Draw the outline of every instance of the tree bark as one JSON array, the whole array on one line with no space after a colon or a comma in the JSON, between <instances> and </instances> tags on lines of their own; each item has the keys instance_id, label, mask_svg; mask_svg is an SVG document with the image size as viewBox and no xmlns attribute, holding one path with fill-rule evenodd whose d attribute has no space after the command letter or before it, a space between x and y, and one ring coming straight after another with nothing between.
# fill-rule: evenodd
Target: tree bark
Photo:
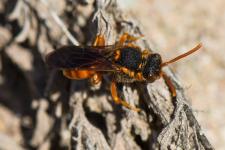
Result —
<instances>
[{"instance_id":1,"label":"tree bark","mask_svg":"<svg viewBox=\"0 0 225 150\"><path fill-rule=\"evenodd\" d=\"M25 0L21 1L17 1L9 13L4 12L7 17L4 23L13 27L17 26L20 32L6 28L10 35L1 46L2 68L2 76L6 82L0 86L7 92L1 93L4 100L15 100L19 101L15 103L5 101L7 107L17 114L21 114L21 122L20 129L22 133L21 137L24 147L39 149L98 149L102 150L113 149L164 149L213 149L213 148L202 131L200 126L196 119L185 95L184 89L174 73L168 68L163 69L176 87L177 97L172 99L168 88L163 79L159 79L153 83L141 83L137 82L130 84L121 84L119 89L121 96L131 104L141 108L141 112L138 113L115 104L112 100L109 90L110 80L109 76L104 76L102 84L98 87L92 87L88 81L72 81L64 78L60 72L49 68L44 64L44 59L49 50L59 47L64 44L86 45L90 45L97 34L103 34L106 39L107 45L114 44L118 37L125 32L138 37L144 34L141 27L136 20L121 10L117 4L116 0L97 0L93 2L88 0L72 1L66 1L60 2L59 6L52 5L53 1L48 0L32 1ZM140 39L136 43L140 48L155 52L149 47L148 40ZM28 54L28 58L24 62L16 57L18 54L24 57ZM1 5L9 5L13 3L5 1ZM9 81L18 81L16 86ZM19 50L10 52L10 48ZM14 33L18 33L16 37Z\"/></svg>"}]
</instances>

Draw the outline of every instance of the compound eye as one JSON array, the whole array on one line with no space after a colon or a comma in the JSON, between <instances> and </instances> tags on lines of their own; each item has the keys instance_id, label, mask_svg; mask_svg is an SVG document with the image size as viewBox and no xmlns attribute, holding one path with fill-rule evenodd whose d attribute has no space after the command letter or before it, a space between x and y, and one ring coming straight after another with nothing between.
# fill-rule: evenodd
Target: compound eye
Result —
<instances>
[{"instance_id":1,"label":"compound eye","mask_svg":"<svg viewBox=\"0 0 225 150\"><path fill-rule=\"evenodd\" d=\"M146 61L147 61L145 65L142 73L144 78L151 82L152 80L152 82L158 78L159 78L160 74L161 68L160 66L162 62L161 58L159 54L153 54L149 56Z\"/></svg>"}]
</instances>

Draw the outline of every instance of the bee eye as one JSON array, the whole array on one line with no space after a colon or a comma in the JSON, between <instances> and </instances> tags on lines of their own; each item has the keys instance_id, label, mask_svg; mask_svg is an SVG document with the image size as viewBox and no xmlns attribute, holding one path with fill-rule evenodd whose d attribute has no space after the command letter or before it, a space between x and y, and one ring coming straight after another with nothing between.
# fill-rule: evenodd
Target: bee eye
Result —
<instances>
[{"instance_id":1,"label":"bee eye","mask_svg":"<svg viewBox=\"0 0 225 150\"><path fill-rule=\"evenodd\" d=\"M146 62L147 61L143 69L142 73L144 78L148 80L153 81L157 78L159 77L161 68L160 66L162 62L161 59L160 55L158 54L152 54L147 58Z\"/></svg>"}]
</instances>

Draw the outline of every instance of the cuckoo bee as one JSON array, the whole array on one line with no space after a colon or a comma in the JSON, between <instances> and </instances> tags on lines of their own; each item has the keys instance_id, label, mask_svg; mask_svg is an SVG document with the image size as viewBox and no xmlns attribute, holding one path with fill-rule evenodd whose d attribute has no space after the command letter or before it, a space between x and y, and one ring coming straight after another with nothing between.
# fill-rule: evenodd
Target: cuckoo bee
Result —
<instances>
[{"instance_id":1,"label":"cuckoo bee","mask_svg":"<svg viewBox=\"0 0 225 150\"><path fill-rule=\"evenodd\" d=\"M98 84L102 79L103 75L112 75L112 80L110 88L113 100L118 104L122 105L129 109L140 111L140 109L130 105L129 103L119 97L117 91L116 83L120 82L124 83L137 82L153 82L161 77L163 77L173 97L176 97L176 91L174 86L170 79L162 70L162 68L187 56L200 49L202 45L200 44L193 48L187 52L180 55L168 61L163 62L161 58L160 54L151 52L147 50L142 51L141 48L134 44L133 42L139 38L131 35L125 32L114 45L105 45L105 39L103 35L97 35L95 40L92 46L80 46L70 45L64 46L50 53L46 57L46 61L48 65L54 68L61 69L65 77L72 79L78 80L83 79L90 79L93 84Z\"/></svg>"}]
</instances>

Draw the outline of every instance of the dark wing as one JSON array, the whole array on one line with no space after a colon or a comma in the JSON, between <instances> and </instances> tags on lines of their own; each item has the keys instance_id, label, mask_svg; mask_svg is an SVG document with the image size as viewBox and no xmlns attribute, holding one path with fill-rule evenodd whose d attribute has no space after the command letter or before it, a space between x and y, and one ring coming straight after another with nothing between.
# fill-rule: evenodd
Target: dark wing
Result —
<instances>
[{"instance_id":1,"label":"dark wing","mask_svg":"<svg viewBox=\"0 0 225 150\"><path fill-rule=\"evenodd\" d=\"M113 52L112 50L113 46L97 46L99 47L87 46L82 47L80 46L64 46L47 55L46 59L46 63L50 66L54 68L65 69L92 70L101 71L110 71L114 70L112 64L111 59Z\"/></svg>"}]
</instances>

